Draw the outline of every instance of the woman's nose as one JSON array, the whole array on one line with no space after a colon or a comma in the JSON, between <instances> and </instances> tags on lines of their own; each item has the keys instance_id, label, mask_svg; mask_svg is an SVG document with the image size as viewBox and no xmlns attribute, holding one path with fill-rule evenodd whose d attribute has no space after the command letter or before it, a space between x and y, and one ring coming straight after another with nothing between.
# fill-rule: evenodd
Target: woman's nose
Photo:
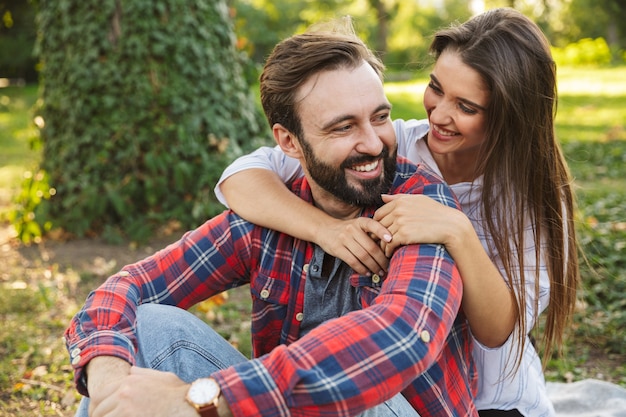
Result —
<instances>
[{"instance_id":1,"label":"woman's nose","mask_svg":"<svg viewBox=\"0 0 626 417\"><path fill-rule=\"evenodd\" d=\"M446 124L450 122L452 118L452 114L454 109L453 104L442 100L431 107L428 112L430 121L437 124Z\"/></svg>"}]
</instances>

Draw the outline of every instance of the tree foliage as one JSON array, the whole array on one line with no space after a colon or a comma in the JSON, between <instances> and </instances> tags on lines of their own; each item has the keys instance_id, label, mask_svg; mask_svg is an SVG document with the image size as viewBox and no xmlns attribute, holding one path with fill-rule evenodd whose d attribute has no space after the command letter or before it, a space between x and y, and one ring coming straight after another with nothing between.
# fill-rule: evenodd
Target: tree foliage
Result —
<instances>
[{"instance_id":1,"label":"tree foliage","mask_svg":"<svg viewBox=\"0 0 626 417\"><path fill-rule=\"evenodd\" d=\"M236 30L241 42L257 64L261 64L278 41L297 32L302 32L312 24L348 15L352 16L358 35L380 54L390 71L412 69L423 65L428 55L427 51L430 37L435 30L454 21L465 21L471 14L468 2L463 0L444 0L437 5L433 2L422 1L380 0L334 0L295 2L288 0L229 0L237 13L235 20Z\"/></svg>"},{"instance_id":2,"label":"tree foliage","mask_svg":"<svg viewBox=\"0 0 626 417\"><path fill-rule=\"evenodd\" d=\"M43 168L55 193L36 210L39 221L52 220L55 226L79 236L90 233L121 234L138 240L149 236L154 226L176 219L186 228L196 224L222 208L214 202L212 189L227 160L242 150L256 146L265 134L264 124L243 75L243 55L237 51L228 9L222 0L105 0L95 3L78 0L41 1L39 14L42 104L40 111L43 147Z\"/></svg>"},{"instance_id":3,"label":"tree foliage","mask_svg":"<svg viewBox=\"0 0 626 417\"><path fill-rule=\"evenodd\" d=\"M583 38L604 38L613 51L626 50L626 26L624 23L626 20L626 2L623 0L572 0L567 10L566 18L568 21L567 29L564 34L562 43Z\"/></svg>"},{"instance_id":4,"label":"tree foliage","mask_svg":"<svg viewBox=\"0 0 626 417\"><path fill-rule=\"evenodd\" d=\"M620 55L626 48L626 27L623 23L626 19L626 1L620 0L484 0L486 8L509 6L519 10L536 21L545 33L553 45L563 48L569 44L585 39L594 39L603 38L612 49L614 61L621 62Z\"/></svg>"},{"instance_id":5,"label":"tree foliage","mask_svg":"<svg viewBox=\"0 0 626 417\"><path fill-rule=\"evenodd\" d=\"M0 0L0 77L7 78L24 79L28 81L36 81L37 77L36 68L36 58L33 52L36 37L35 20L35 12L30 0Z\"/></svg>"}]
</instances>

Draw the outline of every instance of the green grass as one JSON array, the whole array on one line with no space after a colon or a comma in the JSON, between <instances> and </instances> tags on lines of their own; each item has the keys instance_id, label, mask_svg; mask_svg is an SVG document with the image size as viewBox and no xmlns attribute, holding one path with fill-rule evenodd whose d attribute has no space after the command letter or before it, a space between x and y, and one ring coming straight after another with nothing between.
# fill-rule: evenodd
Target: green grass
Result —
<instances>
[{"instance_id":1,"label":"green grass","mask_svg":"<svg viewBox=\"0 0 626 417\"><path fill-rule=\"evenodd\" d=\"M2 218L7 204L10 200L12 195L19 186L21 178L25 170L34 168L38 161L40 156L39 152L32 151L31 146L32 140L37 137L38 133L33 121L32 108L37 96L37 87L32 85L27 87L16 87L0 88L0 219Z\"/></svg>"},{"instance_id":2,"label":"green grass","mask_svg":"<svg viewBox=\"0 0 626 417\"><path fill-rule=\"evenodd\" d=\"M12 185L16 179L20 177L24 168L32 167L39 159L38 152L32 152L30 147L32 139L37 137L37 130L33 122L32 108L37 98L37 86L28 86L26 87L16 87L0 88L0 147L2 151L0 155L0 186Z\"/></svg>"}]
</instances>

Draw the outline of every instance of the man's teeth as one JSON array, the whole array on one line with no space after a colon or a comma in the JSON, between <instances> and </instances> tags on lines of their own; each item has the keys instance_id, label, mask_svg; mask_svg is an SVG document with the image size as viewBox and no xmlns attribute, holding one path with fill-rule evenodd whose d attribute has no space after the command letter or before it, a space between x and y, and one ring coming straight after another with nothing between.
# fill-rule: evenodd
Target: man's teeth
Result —
<instances>
[{"instance_id":1,"label":"man's teeth","mask_svg":"<svg viewBox=\"0 0 626 417\"><path fill-rule=\"evenodd\" d=\"M372 171L377 168L378 164L378 161L376 161L369 164L364 165L356 166L353 167L353 170L360 172L367 172Z\"/></svg>"}]
</instances>

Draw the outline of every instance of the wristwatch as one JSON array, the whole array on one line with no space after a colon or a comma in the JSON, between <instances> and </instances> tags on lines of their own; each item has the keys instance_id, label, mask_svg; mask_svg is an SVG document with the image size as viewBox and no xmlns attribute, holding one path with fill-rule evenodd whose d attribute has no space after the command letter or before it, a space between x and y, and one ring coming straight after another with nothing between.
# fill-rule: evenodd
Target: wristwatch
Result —
<instances>
[{"instance_id":1,"label":"wristwatch","mask_svg":"<svg viewBox=\"0 0 626 417\"><path fill-rule=\"evenodd\" d=\"M196 410L201 417L219 417L217 410L219 395L220 397L220 388L214 378L200 378L193 382L187 392L186 399Z\"/></svg>"}]
</instances>

